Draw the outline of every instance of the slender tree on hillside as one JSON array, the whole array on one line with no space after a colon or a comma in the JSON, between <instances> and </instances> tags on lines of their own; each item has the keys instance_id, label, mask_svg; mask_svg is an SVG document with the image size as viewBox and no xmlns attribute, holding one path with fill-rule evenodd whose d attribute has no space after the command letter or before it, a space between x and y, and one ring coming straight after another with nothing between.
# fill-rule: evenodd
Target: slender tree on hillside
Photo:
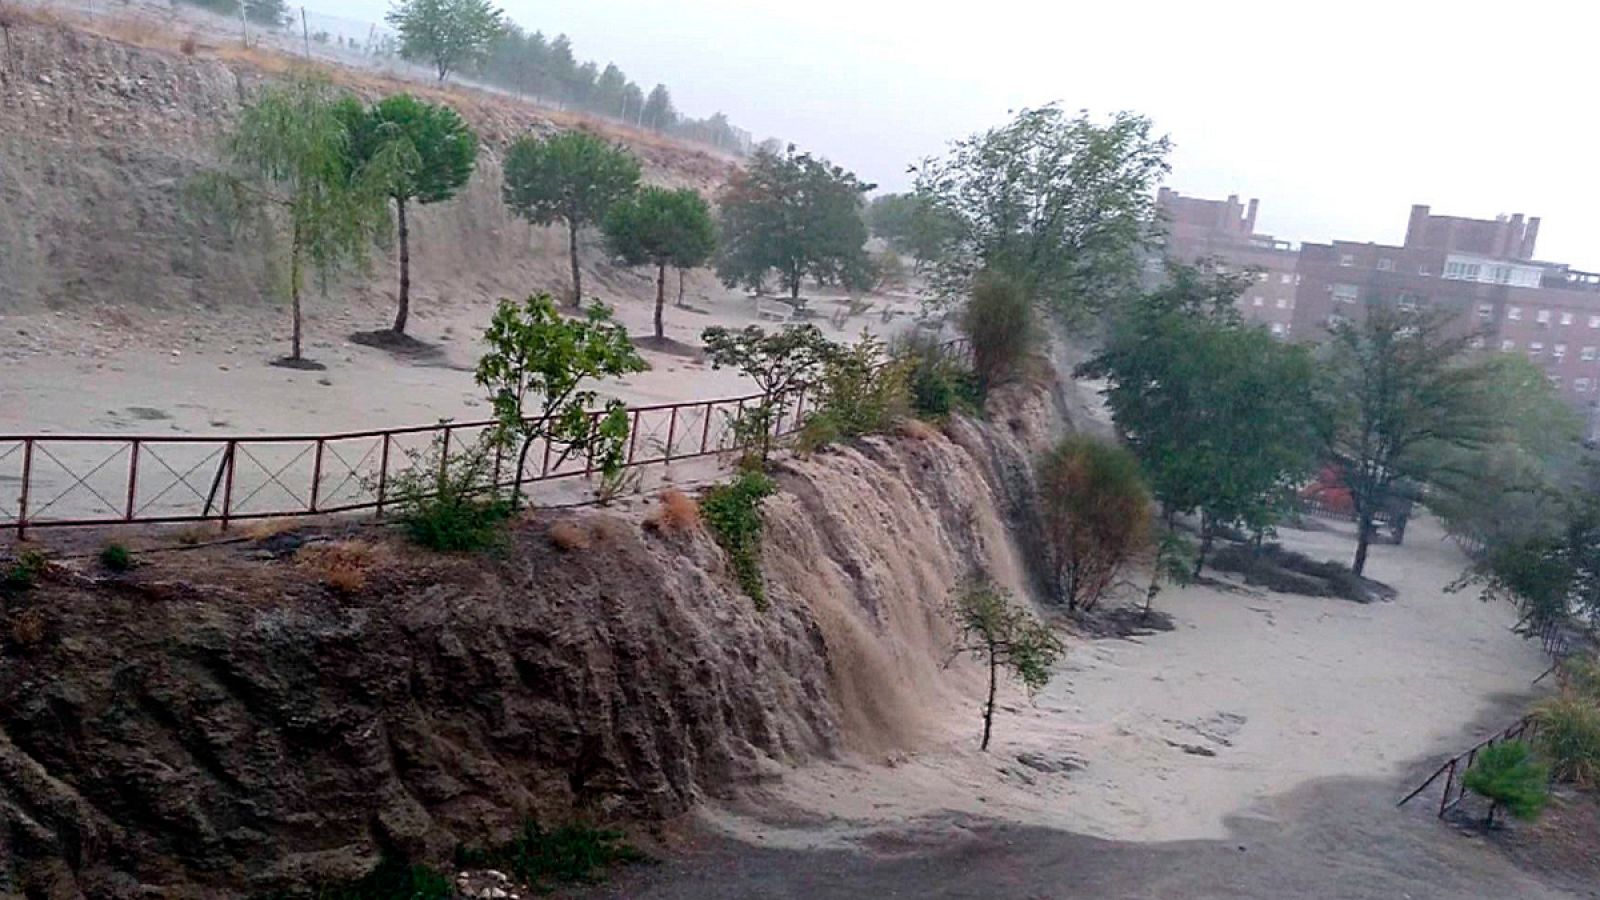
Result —
<instances>
[{"instance_id":1,"label":"slender tree on hillside","mask_svg":"<svg viewBox=\"0 0 1600 900\"><path fill-rule=\"evenodd\" d=\"M1042 689L1050 680L1055 662L1064 652L1064 647L1051 629L1014 601L1007 592L987 583L979 582L964 589L955 599L953 614L962 636L951 657L967 654L987 667L988 685L983 711L983 728L980 749L986 752L990 743L1000 672L1005 671L1016 677L1030 694Z\"/></svg>"},{"instance_id":2,"label":"slender tree on hillside","mask_svg":"<svg viewBox=\"0 0 1600 900\"><path fill-rule=\"evenodd\" d=\"M485 0L400 0L385 17L399 31L402 56L409 60L423 61L434 67L441 82L452 72L484 60L507 26L502 11Z\"/></svg>"},{"instance_id":3,"label":"slender tree on hillside","mask_svg":"<svg viewBox=\"0 0 1600 900\"><path fill-rule=\"evenodd\" d=\"M793 305L800 305L800 290L807 276L819 283L842 283L850 274L870 268L864 247L868 234L862 214L862 195L874 186L861 183L853 174L808 154L796 153L792 145L783 156L759 150L748 166L735 173L718 198L721 215L720 255L716 264L719 277L728 287L741 286L760 292L769 273L776 272Z\"/></svg>"},{"instance_id":4,"label":"slender tree on hillside","mask_svg":"<svg viewBox=\"0 0 1600 900\"><path fill-rule=\"evenodd\" d=\"M1364 570L1377 516L1403 477L1426 485L1437 475L1426 450L1431 446L1478 448L1491 438L1494 420L1484 400L1485 368L1466 359L1473 333L1453 326L1449 312L1435 309L1410 310L1383 303L1370 303L1359 322L1341 321L1332 326L1321 384L1331 423L1326 435L1329 454L1340 462L1358 520L1358 544L1351 570L1360 575Z\"/></svg>"},{"instance_id":5,"label":"slender tree on hillside","mask_svg":"<svg viewBox=\"0 0 1600 900\"><path fill-rule=\"evenodd\" d=\"M536 225L547 226L559 221L567 224L572 285L571 304L578 305L583 297L579 255L579 233L584 227L601 223L614 204L635 192L640 176L640 163L624 148L583 132L569 130L544 139L528 136L518 139L510 148L503 164L503 200L516 214Z\"/></svg>"},{"instance_id":6,"label":"slender tree on hillside","mask_svg":"<svg viewBox=\"0 0 1600 900\"><path fill-rule=\"evenodd\" d=\"M978 271L1001 271L1020 281L1035 299L1048 304L1070 324L1082 323L1101 310L1132 297L1136 289L1139 255L1154 217L1154 185L1168 170L1169 140L1154 136L1150 120L1128 113L1118 113L1102 126L1083 114L1070 116L1055 105L1019 112L1011 123L957 142L946 158L927 160L917 168L916 189L937 216L949 216L959 223L934 269L934 285L948 301L964 297Z\"/></svg>"},{"instance_id":7,"label":"slender tree on hillside","mask_svg":"<svg viewBox=\"0 0 1600 900\"><path fill-rule=\"evenodd\" d=\"M673 190L653 186L644 188L635 195L616 204L605 219L604 230L610 250L630 265L652 265L656 267L655 337L659 340L665 338L663 316L666 291L666 275L669 265L683 270L704 265L715 248L715 225L709 206L699 193L689 188Z\"/></svg>"},{"instance_id":8,"label":"slender tree on hillside","mask_svg":"<svg viewBox=\"0 0 1600 900\"><path fill-rule=\"evenodd\" d=\"M269 221L283 221L289 235L288 286L292 317L291 362L302 362L302 295L307 267L327 276L348 264L363 264L374 236L384 227L386 198L381 180L370 177L375 171L354 165L349 124L362 115L358 102L337 92L326 79L303 74L282 85L269 87L242 109L222 148L229 168L205 179L204 192L216 203L228 205L232 222L255 221L245 210L265 208Z\"/></svg>"},{"instance_id":9,"label":"slender tree on hillside","mask_svg":"<svg viewBox=\"0 0 1600 900\"><path fill-rule=\"evenodd\" d=\"M677 123L678 117L669 92L665 85L657 84L648 95L643 108L643 124L656 131L670 131Z\"/></svg>"},{"instance_id":10,"label":"slender tree on hillside","mask_svg":"<svg viewBox=\"0 0 1600 900\"><path fill-rule=\"evenodd\" d=\"M353 151L358 165L371 167L395 206L400 270L397 309L392 331L404 334L409 314L410 288L410 251L408 205L437 203L451 198L468 182L474 170L477 153L477 137L454 110L446 106L427 103L404 93L388 97L371 107L353 123Z\"/></svg>"}]
</instances>

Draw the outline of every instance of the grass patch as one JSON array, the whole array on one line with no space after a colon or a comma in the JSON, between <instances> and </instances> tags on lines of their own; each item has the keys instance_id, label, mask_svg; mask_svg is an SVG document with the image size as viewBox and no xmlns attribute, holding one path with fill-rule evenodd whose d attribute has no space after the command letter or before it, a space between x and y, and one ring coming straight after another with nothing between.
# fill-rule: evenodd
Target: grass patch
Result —
<instances>
[{"instance_id":1,"label":"grass patch","mask_svg":"<svg viewBox=\"0 0 1600 900\"><path fill-rule=\"evenodd\" d=\"M493 868L507 873L517 880L539 890L548 889L552 883L591 884L600 881L612 866L653 861L650 857L627 843L620 832L579 825L568 825L549 831L530 820L512 843L493 850L462 849L457 855L457 866L464 868Z\"/></svg>"},{"instance_id":2,"label":"grass patch","mask_svg":"<svg viewBox=\"0 0 1600 900\"><path fill-rule=\"evenodd\" d=\"M0 591L20 593L34 588L46 570L47 564L45 556L41 552L29 550L18 554L14 559L0 561Z\"/></svg>"},{"instance_id":3,"label":"grass patch","mask_svg":"<svg viewBox=\"0 0 1600 900\"><path fill-rule=\"evenodd\" d=\"M1600 788L1600 705L1570 690L1562 696L1545 700L1536 706L1533 715L1538 727L1535 744L1542 756L1550 761L1554 776L1584 789Z\"/></svg>"},{"instance_id":4,"label":"grass patch","mask_svg":"<svg viewBox=\"0 0 1600 900\"><path fill-rule=\"evenodd\" d=\"M589 533L575 522L568 520L562 520L551 525L548 532L548 536L552 544L561 550L569 552L587 549L591 546L591 539Z\"/></svg>"},{"instance_id":5,"label":"grass patch","mask_svg":"<svg viewBox=\"0 0 1600 900\"><path fill-rule=\"evenodd\" d=\"M760 563L762 520L759 509L764 499L776 491L776 485L769 477L758 471L746 471L733 481L713 487L705 495L700 505L701 514L717 541L729 555L735 576L741 587L761 610L768 606Z\"/></svg>"},{"instance_id":6,"label":"grass patch","mask_svg":"<svg viewBox=\"0 0 1600 900\"><path fill-rule=\"evenodd\" d=\"M107 544L101 551L98 558L103 567L112 572L120 573L129 571L134 566L134 560L131 552L126 546L119 543L112 542Z\"/></svg>"},{"instance_id":7,"label":"grass patch","mask_svg":"<svg viewBox=\"0 0 1600 900\"><path fill-rule=\"evenodd\" d=\"M320 900L452 900L456 894L449 880L442 874L427 866L409 864L397 859L385 859L375 869L359 880L348 884L320 887L313 896Z\"/></svg>"}]
</instances>

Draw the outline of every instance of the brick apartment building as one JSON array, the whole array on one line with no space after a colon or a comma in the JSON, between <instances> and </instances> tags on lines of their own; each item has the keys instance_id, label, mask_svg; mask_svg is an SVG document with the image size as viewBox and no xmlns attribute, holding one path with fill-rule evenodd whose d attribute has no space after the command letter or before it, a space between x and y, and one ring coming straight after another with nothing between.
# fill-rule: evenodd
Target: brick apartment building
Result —
<instances>
[{"instance_id":1,"label":"brick apartment building","mask_svg":"<svg viewBox=\"0 0 1600 900\"><path fill-rule=\"evenodd\" d=\"M1446 308L1457 312L1461 327L1479 332L1477 343L1486 351L1522 353L1541 367L1566 400L1587 415L1591 439L1600 437L1600 275L1535 258L1541 219L1512 215L1487 220L1435 215L1427 205L1413 205L1402 245L1346 241L1302 244L1297 252L1286 242L1254 233L1258 201L1241 206L1236 195L1222 201L1186 197L1163 187L1157 202L1167 228L1165 255L1175 261L1213 260L1229 268L1253 269L1256 280L1239 300L1246 319L1262 323L1284 338L1313 341L1322 339L1331 320L1359 317L1369 302Z\"/></svg>"},{"instance_id":2,"label":"brick apartment building","mask_svg":"<svg viewBox=\"0 0 1600 900\"><path fill-rule=\"evenodd\" d=\"M1359 317L1368 303L1388 303L1454 310L1462 327L1479 331L1478 344L1486 350L1522 353L1541 367L1566 400L1591 415L1600 393L1600 275L1579 271L1564 264L1539 261L1535 255L1540 220L1516 215L1485 220L1433 215L1428 206L1414 205L1402 245L1336 241L1326 244L1306 243L1300 247L1293 333L1302 339L1317 340L1332 320Z\"/></svg>"},{"instance_id":3,"label":"brick apartment building","mask_svg":"<svg viewBox=\"0 0 1600 900\"><path fill-rule=\"evenodd\" d=\"M1158 210L1165 227L1164 254L1170 260L1191 264L1204 261L1215 263L1226 269L1252 272L1255 280L1239 299L1240 309L1248 321L1263 323L1276 335L1287 338L1293 332L1297 285L1297 254L1289 242L1254 232L1259 200L1252 199L1242 206L1236 194L1223 201L1186 197L1163 186L1158 193Z\"/></svg>"}]
</instances>

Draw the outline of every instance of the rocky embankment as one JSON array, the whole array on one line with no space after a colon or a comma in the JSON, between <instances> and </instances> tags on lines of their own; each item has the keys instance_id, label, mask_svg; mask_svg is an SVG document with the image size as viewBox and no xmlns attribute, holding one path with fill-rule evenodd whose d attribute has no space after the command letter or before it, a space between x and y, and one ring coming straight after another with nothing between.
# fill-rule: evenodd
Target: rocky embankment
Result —
<instances>
[{"instance_id":1,"label":"rocky embankment","mask_svg":"<svg viewBox=\"0 0 1600 900\"><path fill-rule=\"evenodd\" d=\"M0 683L0 891L43 897L207 897L255 894L357 875L387 852L440 862L459 844L502 839L528 817L556 823L576 813L614 820L661 819L810 759L915 747L933 711L978 689L974 671L940 668L951 636L942 609L952 585L977 569L1026 592L1014 517L1027 507L1028 461L1063 418L1044 396L1003 397L989 423L955 420L942 431L876 438L780 466L781 493L767 501L764 565L772 608L760 612L734 585L723 554L703 528L650 529L647 508L580 515L587 547L561 550L549 540L549 518L517 524L502 553L454 558L417 552L383 529L351 525L290 532L247 543L156 555L127 575L107 575L92 561L58 563L36 589L4 599ZM358 532L360 577L335 577L317 543Z\"/></svg>"}]
</instances>

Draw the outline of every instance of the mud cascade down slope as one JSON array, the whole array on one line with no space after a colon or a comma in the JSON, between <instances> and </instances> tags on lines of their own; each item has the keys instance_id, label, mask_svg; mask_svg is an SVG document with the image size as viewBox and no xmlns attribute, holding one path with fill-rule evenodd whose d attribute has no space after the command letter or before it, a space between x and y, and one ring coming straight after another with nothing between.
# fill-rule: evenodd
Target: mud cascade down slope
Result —
<instances>
[{"instance_id":1,"label":"mud cascade down slope","mask_svg":"<svg viewBox=\"0 0 1600 900\"><path fill-rule=\"evenodd\" d=\"M658 535L627 516L589 516L590 547L558 551L537 522L520 525L501 555L457 558L423 555L388 543L389 559L354 593L335 594L292 556L226 547L164 556L122 578L60 566L38 589L6 601L5 653L0 669L0 889L50 897L201 896L279 889L358 874L386 851L440 862L459 843L501 839L528 816L554 822L580 808L612 818L658 818L812 758L915 747L924 732L923 710L977 688L972 672L939 669L949 637L941 612L951 585L978 568L1021 590L1026 582L1008 522L1028 488L1027 461L1060 418L1046 398L1015 396L992 424L952 421L945 436L878 438L781 467L781 493L768 501L764 563L773 607L761 613L734 586L721 552L703 531Z\"/></svg>"}]
</instances>

